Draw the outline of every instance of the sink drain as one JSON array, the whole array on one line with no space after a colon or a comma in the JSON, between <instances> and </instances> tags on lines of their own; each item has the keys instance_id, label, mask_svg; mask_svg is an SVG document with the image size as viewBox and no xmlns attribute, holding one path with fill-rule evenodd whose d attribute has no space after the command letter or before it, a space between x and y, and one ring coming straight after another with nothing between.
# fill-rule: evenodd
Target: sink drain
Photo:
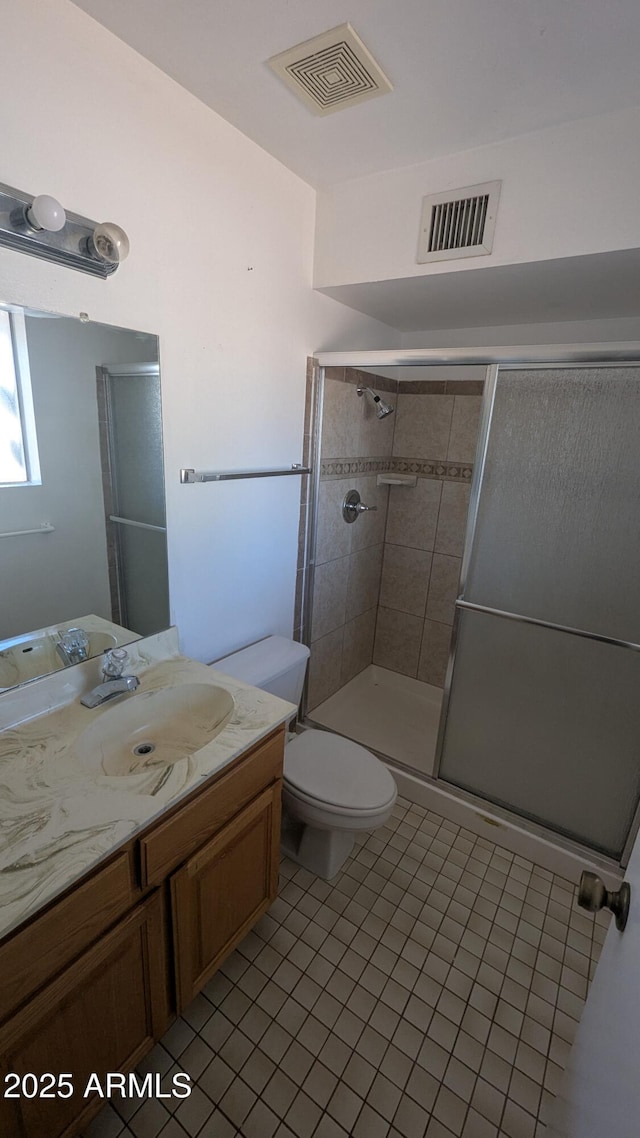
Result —
<instances>
[{"instance_id":1,"label":"sink drain","mask_svg":"<svg viewBox=\"0 0 640 1138\"><path fill-rule=\"evenodd\" d=\"M144 743L137 746L133 749L133 754L140 756L145 756L150 754L155 751L155 745L151 743Z\"/></svg>"}]
</instances>

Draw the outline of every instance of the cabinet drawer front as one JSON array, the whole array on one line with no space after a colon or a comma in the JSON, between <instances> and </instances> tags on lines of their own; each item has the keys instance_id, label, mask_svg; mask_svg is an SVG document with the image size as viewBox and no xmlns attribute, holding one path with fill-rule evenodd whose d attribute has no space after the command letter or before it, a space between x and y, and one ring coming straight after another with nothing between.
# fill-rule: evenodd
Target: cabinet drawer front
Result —
<instances>
[{"instance_id":1,"label":"cabinet drawer front","mask_svg":"<svg viewBox=\"0 0 640 1138\"><path fill-rule=\"evenodd\" d=\"M155 886L206 842L249 802L268 786L281 777L284 751L284 729L279 730L240 759L226 773L222 773L208 789L198 791L196 796L164 822L157 825L149 836L140 840L141 881L143 886Z\"/></svg>"},{"instance_id":2,"label":"cabinet drawer front","mask_svg":"<svg viewBox=\"0 0 640 1138\"><path fill-rule=\"evenodd\" d=\"M7 940L0 948L0 974L2 978L2 996L0 1002L0 1022L81 953L135 903L137 892L134 887L130 850L121 853L26 927Z\"/></svg>"},{"instance_id":3,"label":"cabinet drawer front","mask_svg":"<svg viewBox=\"0 0 640 1138\"><path fill-rule=\"evenodd\" d=\"M0 1099L0 1133L31 1138L61 1138L81 1133L81 1126L95 1111L95 1096L83 1097L91 1074L97 1073L104 1088L104 1074L129 1069L137 1064L168 1025L165 978L166 967L162 894L156 892L149 900L139 905L0 1029L0 1050L4 1066L21 1077L28 1073L41 1077L46 1072L61 1073L61 1056L64 1073L70 1074L74 1092L70 1098L21 1098L17 1103Z\"/></svg>"}]
</instances>

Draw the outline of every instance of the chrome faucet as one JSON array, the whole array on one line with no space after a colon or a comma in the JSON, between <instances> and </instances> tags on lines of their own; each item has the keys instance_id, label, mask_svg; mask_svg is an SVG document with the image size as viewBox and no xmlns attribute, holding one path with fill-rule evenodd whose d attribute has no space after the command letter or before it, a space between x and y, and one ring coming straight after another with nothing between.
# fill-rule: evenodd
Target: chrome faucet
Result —
<instances>
[{"instance_id":1,"label":"chrome faucet","mask_svg":"<svg viewBox=\"0 0 640 1138\"><path fill-rule=\"evenodd\" d=\"M140 681L134 674L124 675L124 669L129 659L126 650L116 648L105 652L102 670L103 682L82 697L80 702L85 707L94 708L118 696L129 692L133 692L138 688Z\"/></svg>"},{"instance_id":2,"label":"chrome faucet","mask_svg":"<svg viewBox=\"0 0 640 1138\"><path fill-rule=\"evenodd\" d=\"M83 628L71 627L65 630L58 629L58 640L56 644L56 651L65 667L89 659L89 637Z\"/></svg>"}]
</instances>

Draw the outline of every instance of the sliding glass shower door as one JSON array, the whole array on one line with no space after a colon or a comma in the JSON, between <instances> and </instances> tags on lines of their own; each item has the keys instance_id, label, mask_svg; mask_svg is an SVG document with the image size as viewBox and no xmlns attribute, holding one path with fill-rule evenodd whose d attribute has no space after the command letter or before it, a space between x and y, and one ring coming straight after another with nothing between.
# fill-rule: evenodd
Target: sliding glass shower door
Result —
<instances>
[{"instance_id":1,"label":"sliding glass shower door","mask_svg":"<svg viewBox=\"0 0 640 1138\"><path fill-rule=\"evenodd\" d=\"M488 398L493 400L464 587L457 604L454 663L441 743L439 777L618 859L623 851L640 795L640 374L638 366L585 366L560 368L500 369Z\"/></svg>"}]
</instances>

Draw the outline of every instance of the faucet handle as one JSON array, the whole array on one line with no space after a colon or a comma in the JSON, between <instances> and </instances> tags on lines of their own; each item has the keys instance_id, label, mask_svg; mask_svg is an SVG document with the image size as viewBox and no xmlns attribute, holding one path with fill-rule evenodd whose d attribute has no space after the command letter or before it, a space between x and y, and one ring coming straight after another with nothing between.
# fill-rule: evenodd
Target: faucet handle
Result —
<instances>
[{"instance_id":1,"label":"faucet handle","mask_svg":"<svg viewBox=\"0 0 640 1138\"><path fill-rule=\"evenodd\" d=\"M113 648L104 652L102 672L104 679L116 679L122 676L129 660L128 652L123 648Z\"/></svg>"},{"instance_id":2,"label":"faucet handle","mask_svg":"<svg viewBox=\"0 0 640 1138\"><path fill-rule=\"evenodd\" d=\"M62 646L65 652L71 655L76 654L79 660L86 659L88 654L89 642L89 637L85 630L79 627L69 627L65 629L58 629L58 634L59 642Z\"/></svg>"}]
</instances>

